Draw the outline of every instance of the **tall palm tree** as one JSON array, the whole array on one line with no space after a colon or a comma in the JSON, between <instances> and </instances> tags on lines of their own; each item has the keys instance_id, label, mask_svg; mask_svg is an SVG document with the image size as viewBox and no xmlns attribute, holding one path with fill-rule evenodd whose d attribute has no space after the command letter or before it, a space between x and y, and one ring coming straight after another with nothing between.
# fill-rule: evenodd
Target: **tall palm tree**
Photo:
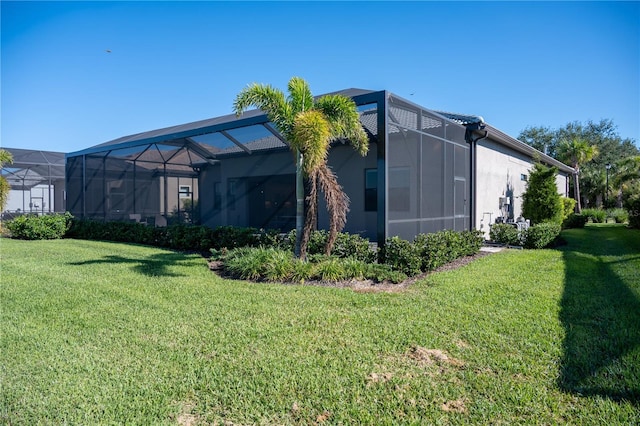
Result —
<instances>
[{"instance_id":1,"label":"tall palm tree","mask_svg":"<svg viewBox=\"0 0 640 426\"><path fill-rule=\"evenodd\" d=\"M10 189L10 185L4 177L5 176L0 176L0 212L4 211L5 206L7 202ZM11 153L3 149L0 149L0 169L6 164L11 164L13 161L13 157Z\"/></svg>"},{"instance_id":2,"label":"tall palm tree","mask_svg":"<svg viewBox=\"0 0 640 426\"><path fill-rule=\"evenodd\" d=\"M366 155L368 148L368 138L360 123L355 103L349 98L339 95L328 95L314 100L307 82L300 77L293 77L288 84L288 96L272 86L254 83L242 90L236 97L233 108L238 117L251 105L263 111L288 143L294 154L296 165L296 255L304 259L310 234L317 217L317 193L320 186L326 200L330 221L330 230L325 253L330 253L338 233L342 230L346 222L349 200L337 181L337 177L328 166L327 160L330 143L335 140L346 139L362 156ZM305 199L304 180L305 176L309 183L308 207L306 217L304 210Z\"/></svg>"},{"instance_id":3,"label":"tall palm tree","mask_svg":"<svg viewBox=\"0 0 640 426\"><path fill-rule=\"evenodd\" d=\"M586 140L578 138L574 138L570 140L562 140L558 146L558 155L563 161L570 164L575 169L574 180L574 194L576 201L576 212L581 213L581 204L579 180L580 166L590 161L600 153L596 145L590 145Z\"/></svg>"}]
</instances>

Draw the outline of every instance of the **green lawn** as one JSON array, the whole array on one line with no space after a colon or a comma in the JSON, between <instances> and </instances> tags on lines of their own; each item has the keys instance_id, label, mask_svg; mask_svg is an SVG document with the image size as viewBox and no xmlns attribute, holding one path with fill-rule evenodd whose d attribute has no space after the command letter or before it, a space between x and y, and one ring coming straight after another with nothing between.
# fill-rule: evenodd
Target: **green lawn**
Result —
<instances>
[{"instance_id":1,"label":"green lawn","mask_svg":"<svg viewBox=\"0 0 640 426\"><path fill-rule=\"evenodd\" d=\"M223 280L208 271L204 258L140 246L74 240L38 241L0 240L0 332L0 423L5 424L358 424L639 424L640 416L640 233L614 224L564 232L568 244L556 250L511 250L485 257L458 270L433 274L401 293L357 293L348 289L251 283Z\"/></svg>"}]
</instances>

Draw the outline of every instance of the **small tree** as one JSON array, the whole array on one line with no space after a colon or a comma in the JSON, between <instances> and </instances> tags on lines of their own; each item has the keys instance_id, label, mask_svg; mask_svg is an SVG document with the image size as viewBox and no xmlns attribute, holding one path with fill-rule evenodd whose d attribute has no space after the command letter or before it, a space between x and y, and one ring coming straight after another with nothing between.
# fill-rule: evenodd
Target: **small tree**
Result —
<instances>
[{"instance_id":1,"label":"small tree","mask_svg":"<svg viewBox=\"0 0 640 426\"><path fill-rule=\"evenodd\" d=\"M8 200L8 195L11 188L9 182L3 177L5 176L0 176L0 212L4 211L4 209ZM13 157L10 152L0 148L0 170L6 164L11 164L13 161Z\"/></svg>"},{"instance_id":2,"label":"small tree","mask_svg":"<svg viewBox=\"0 0 640 426\"><path fill-rule=\"evenodd\" d=\"M581 213L580 181L580 167L594 158L599 154L598 146L589 144L586 140L578 138L573 138L570 140L562 140L558 146L558 154L562 161L569 163L575 170L574 179L574 191L576 202L576 209L577 213Z\"/></svg>"},{"instance_id":3,"label":"small tree","mask_svg":"<svg viewBox=\"0 0 640 426\"><path fill-rule=\"evenodd\" d=\"M548 167L537 161L530 173L526 191L523 195L523 216L529 219L534 223L550 222L561 223L563 218L563 202L556 185L556 177L558 170L556 167Z\"/></svg>"}]
</instances>

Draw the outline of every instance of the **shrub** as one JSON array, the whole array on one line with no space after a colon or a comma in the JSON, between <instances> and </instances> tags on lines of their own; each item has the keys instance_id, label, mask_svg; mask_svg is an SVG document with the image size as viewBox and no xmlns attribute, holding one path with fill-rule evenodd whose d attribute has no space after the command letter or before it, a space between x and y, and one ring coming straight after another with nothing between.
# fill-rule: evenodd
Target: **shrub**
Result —
<instances>
[{"instance_id":1,"label":"shrub","mask_svg":"<svg viewBox=\"0 0 640 426\"><path fill-rule=\"evenodd\" d=\"M258 246L260 233L258 229L247 227L221 226L213 229L211 236L211 246L206 249L215 248L219 249L223 248L232 249L242 247Z\"/></svg>"},{"instance_id":2,"label":"shrub","mask_svg":"<svg viewBox=\"0 0 640 426\"><path fill-rule=\"evenodd\" d=\"M576 200L572 198L566 197L561 197L562 202L563 206L563 219L567 219L575 210Z\"/></svg>"},{"instance_id":3,"label":"shrub","mask_svg":"<svg viewBox=\"0 0 640 426\"><path fill-rule=\"evenodd\" d=\"M629 197L626 201L625 206L628 211L628 221L630 227L640 229L640 194L636 194Z\"/></svg>"},{"instance_id":4,"label":"shrub","mask_svg":"<svg viewBox=\"0 0 640 426\"><path fill-rule=\"evenodd\" d=\"M548 246L556 240L560 233L561 227L559 224L551 222L545 222L532 226L524 231L522 237L525 248L534 249L540 249Z\"/></svg>"},{"instance_id":5,"label":"shrub","mask_svg":"<svg viewBox=\"0 0 640 426\"><path fill-rule=\"evenodd\" d=\"M347 258L342 260L342 264L345 272L346 277L353 279L360 280L364 279L367 275L368 269L367 263L363 261L352 258Z\"/></svg>"},{"instance_id":6,"label":"shrub","mask_svg":"<svg viewBox=\"0 0 640 426\"><path fill-rule=\"evenodd\" d=\"M608 218L612 218L615 222L616 223L624 223L628 221L629 217L629 215L626 210L625 210L621 208L615 208L607 211L607 216Z\"/></svg>"},{"instance_id":7,"label":"shrub","mask_svg":"<svg viewBox=\"0 0 640 426\"><path fill-rule=\"evenodd\" d=\"M5 224L10 233L12 238L30 240L55 239L59 239L63 237L68 230L72 216L69 212L63 214L43 215L44 216L30 215L25 215L19 216Z\"/></svg>"},{"instance_id":8,"label":"shrub","mask_svg":"<svg viewBox=\"0 0 640 426\"><path fill-rule=\"evenodd\" d=\"M329 258L316 265L315 275L319 278L325 281L339 281L347 278L347 276L343 263L340 259L336 258Z\"/></svg>"},{"instance_id":9,"label":"shrub","mask_svg":"<svg viewBox=\"0 0 640 426\"><path fill-rule=\"evenodd\" d=\"M534 164L533 170L531 170L526 190L522 195L523 201L522 206L523 216L529 219L535 224L549 221L561 224L563 217L563 204L561 197L558 193L556 182L557 168L553 167L548 167L538 162Z\"/></svg>"},{"instance_id":10,"label":"shrub","mask_svg":"<svg viewBox=\"0 0 640 426\"><path fill-rule=\"evenodd\" d=\"M374 263L367 265L367 269L365 277L372 280L376 282L382 282L387 281L393 283L399 283L407 279L407 275L399 271L396 271L389 265Z\"/></svg>"},{"instance_id":11,"label":"shrub","mask_svg":"<svg viewBox=\"0 0 640 426\"><path fill-rule=\"evenodd\" d=\"M293 267L291 275L291 279L296 282L300 282L303 283L308 280L314 277L315 271L315 265L310 262L303 261L296 259L293 263Z\"/></svg>"},{"instance_id":12,"label":"shrub","mask_svg":"<svg viewBox=\"0 0 640 426\"><path fill-rule=\"evenodd\" d=\"M511 225L507 224L491 224L490 236L491 240L497 243L509 245L521 245L520 237L518 229Z\"/></svg>"},{"instance_id":13,"label":"shrub","mask_svg":"<svg viewBox=\"0 0 640 426\"><path fill-rule=\"evenodd\" d=\"M395 270L410 276L416 275L421 272L422 262L420 251L417 246L396 236L386 239L385 243L381 251L381 255L382 263L389 265Z\"/></svg>"},{"instance_id":14,"label":"shrub","mask_svg":"<svg viewBox=\"0 0 640 426\"><path fill-rule=\"evenodd\" d=\"M373 262L376 258L376 253L371 248L367 239L357 234L339 233L333 248L331 255L340 258L351 258L367 262ZM328 236L328 231L324 230L314 230L310 235L309 245L306 252L310 256L321 254L325 254L325 249ZM296 231L292 230L283 238L279 244L280 247L288 249L293 252L295 244Z\"/></svg>"},{"instance_id":15,"label":"shrub","mask_svg":"<svg viewBox=\"0 0 640 426\"><path fill-rule=\"evenodd\" d=\"M563 222L563 228L567 229L572 228L583 228L588 220L588 217L582 214L571 213Z\"/></svg>"},{"instance_id":16,"label":"shrub","mask_svg":"<svg viewBox=\"0 0 640 426\"><path fill-rule=\"evenodd\" d=\"M594 223L602 223L606 222L607 215L605 210L593 208L589 208L587 209L582 209L582 214L592 221Z\"/></svg>"}]
</instances>

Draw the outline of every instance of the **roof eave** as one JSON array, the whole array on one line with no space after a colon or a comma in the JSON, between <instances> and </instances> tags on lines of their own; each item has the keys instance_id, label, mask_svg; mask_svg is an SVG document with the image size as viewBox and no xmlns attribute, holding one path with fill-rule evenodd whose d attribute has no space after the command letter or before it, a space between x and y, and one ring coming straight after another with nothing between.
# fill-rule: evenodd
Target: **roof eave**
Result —
<instances>
[{"instance_id":1,"label":"roof eave","mask_svg":"<svg viewBox=\"0 0 640 426\"><path fill-rule=\"evenodd\" d=\"M561 171L571 174L575 174L575 169L538 150L527 144L512 137L498 129L486 123L484 130L488 131L488 137L498 141L504 145L523 153L533 158L539 157L543 163L557 167Z\"/></svg>"}]
</instances>

